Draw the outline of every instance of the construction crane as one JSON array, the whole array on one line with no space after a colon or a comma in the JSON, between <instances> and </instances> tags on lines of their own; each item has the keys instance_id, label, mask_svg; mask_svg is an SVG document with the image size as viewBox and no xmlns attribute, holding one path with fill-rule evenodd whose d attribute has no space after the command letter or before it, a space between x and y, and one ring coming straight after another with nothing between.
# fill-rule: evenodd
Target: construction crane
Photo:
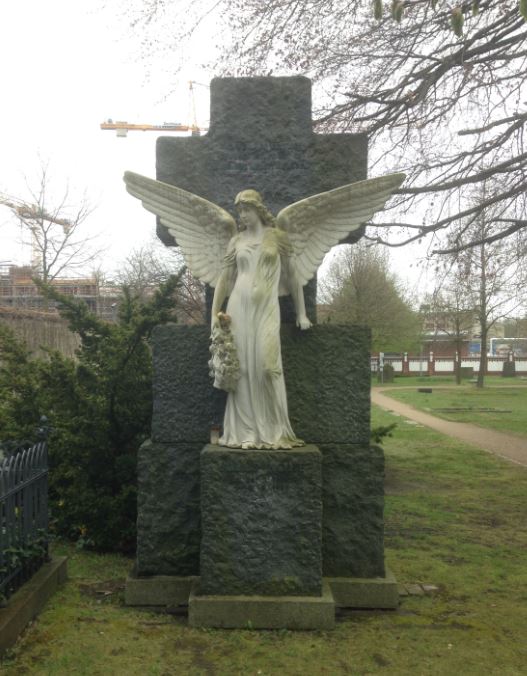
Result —
<instances>
[{"instance_id":1,"label":"construction crane","mask_svg":"<svg viewBox=\"0 0 527 676\"><path fill-rule=\"evenodd\" d=\"M178 123L148 124L135 124L124 121L114 121L110 119L100 124L101 130L116 130L118 137L126 137L128 131L175 131L179 132L192 131L193 135L196 130L199 136L199 129Z\"/></svg>"},{"instance_id":2,"label":"construction crane","mask_svg":"<svg viewBox=\"0 0 527 676\"><path fill-rule=\"evenodd\" d=\"M191 108L191 113L192 121L190 125L186 125L178 122L165 122L162 124L141 124L129 123L126 121L113 121L111 118L99 125L102 130L115 130L118 137L126 137L128 131L156 131L191 132L192 136L199 136L201 131L197 124L196 109L193 84L200 84L189 80L189 93Z\"/></svg>"},{"instance_id":3,"label":"construction crane","mask_svg":"<svg viewBox=\"0 0 527 676\"><path fill-rule=\"evenodd\" d=\"M28 204L20 200L13 201L6 196L0 194L0 204L4 205L10 208L15 215L23 221L32 220L43 220L63 226L64 231L67 233L72 225L71 221L63 218L59 218L48 213L39 206L32 204Z\"/></svg>"},{"instance_id":4,"label":"construction crane","mask_svg":"<svg viewBox=\"0 0 527 676\"><path fill-rule=\"evenodd\" d=\"M40 248L36 225L30 221L41 222L45 221L62 226L65 235L68 235L74 224L71 220L65 218L61 218L47 212L39 205L29 204L18 199L10 197L4 194L0 194L0 204L8 207L12 212L16 216L27 226L31 233L31 264L34 269L38 269L40 253Z\"/></svg>"}]
</instances>

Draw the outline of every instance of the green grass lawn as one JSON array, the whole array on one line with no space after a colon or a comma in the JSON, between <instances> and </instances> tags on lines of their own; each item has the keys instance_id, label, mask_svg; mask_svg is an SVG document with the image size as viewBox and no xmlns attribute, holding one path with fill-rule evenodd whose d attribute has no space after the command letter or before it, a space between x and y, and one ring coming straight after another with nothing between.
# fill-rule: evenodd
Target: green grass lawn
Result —
<instances>
[{"instance_id":1,"label":"green grass lawn","mask_svg":"<svg viewBox=\"0 0 527 676\"><path fill-rule=\"evenodd\" d=\"M452 389L434 389L434 383L428 383L433 390L431 394L417 392L417 388L422 387L424 383L417 383L413 389L395 389L385 393L391 397L438 417L448 420L473 423L480 426L520 435L527 436L527 383L518 387L505 387L501 378L500 380L501 387L493 381L491 387L478 389L471 385L452 386ZM468 408L473 410L463 411L440 411L444 408ZM481 412L476 409L486 409L494 409L494 411Z\"/></svg>"},{"instance_id":2,"label":"green grass lawn","mask_svg":"<svg viewBox=\"0 0 527 676\"><path fill-rule=\"evenodd\" d=\"M122 606L122 585L132 562L120 557L77 552L70 546L56 545L57 554L69 553L69 582L55 595L37 621L28 630L0 669L2 674L89 675L196 675L213 676L250 675L307 676L344 674L437 675L466 675L497 674L504 676L525 674L527 659L525 631L527 624L527 470L380 411L374 410L374 426L398 422L393 438L386 439L386 561L401 583L419 582L438 585L440 591L428 597L406 597L398 611L346 613L333 632L245 631L188 629L185 618L141 612Z\"/></svg>"}]
</instances>

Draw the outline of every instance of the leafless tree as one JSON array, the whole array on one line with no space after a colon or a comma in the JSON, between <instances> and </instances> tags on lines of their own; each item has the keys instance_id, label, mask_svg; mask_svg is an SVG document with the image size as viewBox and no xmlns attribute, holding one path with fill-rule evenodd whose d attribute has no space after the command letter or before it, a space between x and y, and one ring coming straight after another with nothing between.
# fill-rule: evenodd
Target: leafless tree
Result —
<instances>
[{"instance_id":1,"label":"leafless tree","mask_svg":"<svg viewBox=\"0 0 527 676\"><path fill-rule=\"evenodd\" d=\"M179 249L165 247L157 240L153 239L145 245L131 252L113 278L113 282L120 286L127 286L139 300L145 300L151 296L161 283L166 281L170 275L180 273L185 266L183 258ZM186 267L181 277L175 301L175 313L179 321L186 323L196 323L201 324L205 322L205 292L204 285L192 276Z\"/></svg>"},{"instance_id":2,"label":"leafless tree","mask_svg":"<svg viewBox=\"0 0 527 676\"><path fill-rule=\"evenodd\" d=\"M430 302L425 306L427 318L434 320L436 336L440 334L445 335L452 341L456 350L454 371L457 385L461 383L461 368L463 345L467 338L472 337L473 328L477 320L477 299L471 294L467 292L464 272L455 262L448 261L443 272L437 275L437 286L430 298Z\"/></svg>"},{"instance_id":3,"label":"leafless tree","mask_svg":"<svg viewBox=\"0 0 527 676\"><path fill-rule=\"evenodd\" d=\"M451 281L456 280L461 291L465 296L465 302L473 305L479 329L481 344L477 387L484 387L484 375L487 369L487 347L489 330L499 321L514 314L524 303L524 287L526 280L527 259L524 239L518 233L505 239L494 238L500 213L498 205L481 209L477 220L471 220L469 226L460 227L457 232L450 232L450 244L446 250L450 252L452 270L449 276ZM492 199L493 192L484 185L476 201L485 204ZM466 246L470 242L477 242L476 246Z\"/></svg>"},{"instance_id":4,"label":"leafless tree","mask_svg":"<svg viewBox=\"0 0 527 676\"><path fill-rule=\"evenodd\" d=\"M96 236L86 233L85 222L92 210L85 198L75 205L71 204L68 186L63 190L59 199L55 200L50 196L51 184L48 166L42 163L36 186L27 181L28 198L23 199L0 195L0 205L7 207L18 221L21 227L23 242L31 245L31 262L34 274L47 283L64 274L81 269L86 269L97 257L100 253L93 247Z\"/></svg>"},{"instance_id":5,"label":"leafless tree","mask_svg":"<svg viewBox=\"0 0 527 676\"><path fill-rule=\"evenodd\" d=\"M367 236L395 247L447 230L461 222L476 221L487 207L499 205L499 214L486 241L496 241L526 228L525 203L527 156L524 134L527 113L525 93L527 74L527 5L525 0L410 0L386 2L361 0L202 0L185 10L186 2L132 1L126 5L133 12L136 30L157 31L157 44L171 40L157 21L181 28L168 44L181 46L213 11L234 34L217 63L215 71L228 75L306 74L315 82L316 130L366 132L370 138L371 171L402 170L409 176L390 212L384 214L385 221ZM505 178L501 190L484 203L471 203L473 189L494 177ZM464 246L478 244L477 233Z\"/></svg>"}]
</instances>

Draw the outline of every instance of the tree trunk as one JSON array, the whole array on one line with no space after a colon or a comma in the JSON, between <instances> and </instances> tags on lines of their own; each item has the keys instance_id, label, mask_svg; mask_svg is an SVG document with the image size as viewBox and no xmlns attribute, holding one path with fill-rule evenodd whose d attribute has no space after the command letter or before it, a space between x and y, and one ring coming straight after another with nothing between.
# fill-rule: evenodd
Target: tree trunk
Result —
<instances>
[{"instance_id":1,"label":"tree trunk","mask_svg":"<svg viewBox=\"0 0 527 676\"><path fill-rule=\"evenodd\" d=\"M459 345L457 351L457 352L455 360L455 381L457 385L460 385L462 381L461 374L461 358L459 349Z\"/></svg>"},{"instance_id":2,"label":"tree trunk","mask_svg":"<svg viewBox=\"0 0 527 676\"><path fill-rule=\"evenodd\" d=\"M485 330L482 330L481 335L481 348L479 364L479 368L476 386L478 388L484 388L484 377L487 370L487 364L488 362L486 346L487 342L487 331L485 325Z\"/></svg>"},{"instance_id":3,"label":"tree trunk","mask_svg":"<svg viewBox=\"0 0 527 676\"><path fill-rule=\"evenodd\" d=\"M460 322L459 318L459 314L456 314L454 322L455 324L455 340L456 352L454 368L455 374L455 381L457 385L460 385L462 380L461 377L461 362L462 340L462 335Z\"/></svg>"},{"instance_id":4,"label":"tree trunk","mask_svg":"<svg viewBox=\"0 0 527 676\"><path fill-rule=\"evenodd\" d=\"M487 307L486 262L487 264L486 253L486 248L484 243L480 245L480 285L479 294L480 298L479 317L481 339L479 368L476 386L478 388L484 388L484 379L487 368L487 336L488 328ZM484 229L482 224L482 234L484 234Z\"/></svg>"}]
</instances>

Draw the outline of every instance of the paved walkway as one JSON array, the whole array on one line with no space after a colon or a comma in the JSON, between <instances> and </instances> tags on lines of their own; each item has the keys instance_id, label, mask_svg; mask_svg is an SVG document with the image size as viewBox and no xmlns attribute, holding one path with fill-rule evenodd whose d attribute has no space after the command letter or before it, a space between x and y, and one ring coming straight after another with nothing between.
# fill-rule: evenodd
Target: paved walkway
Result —
<instances>
[{"instance_id":1,"label":"paved walkway","mask_svg":"<svg viewBox=\"0 0 527 676\"><path fill-rule=\"evenodd\" d=\"M527 440L514 435L496 431L467 423L447 421L418 410L408 405L391 398L384 393L389 389L373 387L371 397L372 403L447 435L458 439L484 450L521 465L527 468Z\"/></svg>"}]
</instances>

